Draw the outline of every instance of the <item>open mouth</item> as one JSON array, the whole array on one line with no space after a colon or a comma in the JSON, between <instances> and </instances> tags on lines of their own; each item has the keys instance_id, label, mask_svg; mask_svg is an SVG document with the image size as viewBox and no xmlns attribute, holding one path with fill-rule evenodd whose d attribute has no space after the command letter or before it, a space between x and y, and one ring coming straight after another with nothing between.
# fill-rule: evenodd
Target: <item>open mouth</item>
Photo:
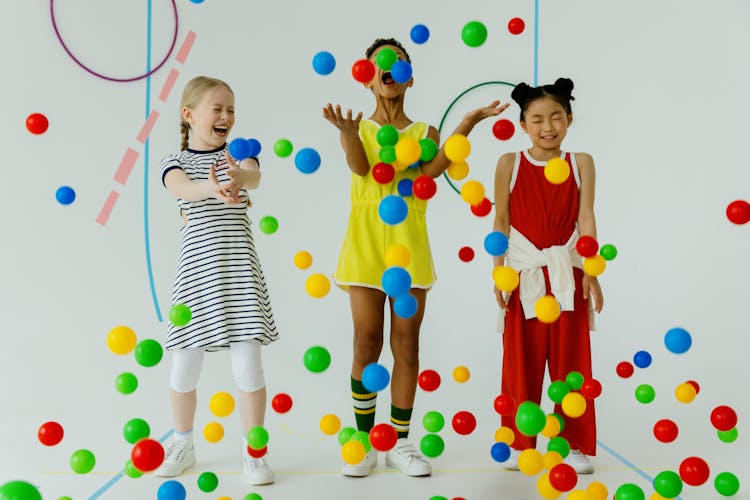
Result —
<instances>
[{"instance_id":1,"label":"open mouth","mask_svg":"<svg viewBox=\"0 0 750 500\"><path fill-rule=\"evenodd\" d=\"M382 74L381 80L384 84L388 85L396 83L394 79L393 79L390 71L387 71Z\"/></svg>"},{"instance_id":2,"label":"open mouth","mask_svg":"<svg viewBox=\"0 0 750 500\"><path fill-rule=\"evenodd\" d=\"M213 131L218 135L220 136L224 136L227 134L228 128L226 127L213 127Z\"/></svg>"}]
</instances>

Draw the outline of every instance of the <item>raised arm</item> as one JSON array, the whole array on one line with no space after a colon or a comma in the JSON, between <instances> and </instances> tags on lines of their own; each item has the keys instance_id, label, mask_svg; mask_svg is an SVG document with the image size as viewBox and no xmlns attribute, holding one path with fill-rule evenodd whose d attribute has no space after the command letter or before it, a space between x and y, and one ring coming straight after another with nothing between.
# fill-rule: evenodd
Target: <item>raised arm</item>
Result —
<instances>
[{"instance_id":1,"label":"raised arm","mask_svg":"<svg viewBox=\"0 0 750 500\"><path fill-rule=\"evenodd\" d=\"M330 102L323 109L323 117L339 129L341 144L346 156L346 161L353 173L362 176L366 176L370 170L370 166L363 145L359 136L359 123L362 118L362 112L360 112L353 118L353 114L351 109L347 109L346 114L343 114L340 105L333 106Z\"/></svg>"}]
</instances>

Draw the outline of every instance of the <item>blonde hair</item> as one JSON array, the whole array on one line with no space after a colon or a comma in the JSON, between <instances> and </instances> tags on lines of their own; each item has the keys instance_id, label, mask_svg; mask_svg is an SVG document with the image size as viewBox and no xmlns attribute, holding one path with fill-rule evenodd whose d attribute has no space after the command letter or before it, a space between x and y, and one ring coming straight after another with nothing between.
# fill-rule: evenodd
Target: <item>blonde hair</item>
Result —
<instances>
[{"instance_id":1,"label":"blonde hair","mask_svg":"<svg viewBox=\"0 0 750 500\"><path fill-rule=\"evenodd\" d=\"M199 76L190 80L185 86L182 96L180 108L180 116L181 150L188 150L190 126L182 117L182 108L187 107L193 109L200 101L206 92L218 86L223 86L233 94L231 87L223 81L218 79L205 76Z\"/></svg>"}]
</instances>

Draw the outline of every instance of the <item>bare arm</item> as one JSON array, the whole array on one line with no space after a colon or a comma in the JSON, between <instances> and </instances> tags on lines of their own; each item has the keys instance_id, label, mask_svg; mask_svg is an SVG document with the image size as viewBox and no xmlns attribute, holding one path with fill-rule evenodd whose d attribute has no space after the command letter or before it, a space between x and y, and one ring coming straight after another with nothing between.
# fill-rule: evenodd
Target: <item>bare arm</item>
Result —
<instances>
[{"instance_id":1,"label":"bare arm","mask_svg":"<svg viewBox=\"0 0 750 500\"><path fill-rule=\"evenodd\" d=\"M578 167L581 184L579 192L579 209L577 223L579 234L597 237L596 222L594 212L595 182L595 172L593 159L588 153L576 153L576 162ZM590 295L594 301L594 308L597 312L601 312L603 305L603 296L599 282L597 277L584 274L582 285L582 289L584 299L589 299Z\"/></svg>"},{"instance_id":2,"label":"bare arm","mask_svg":"<svg viewBox=\"0 0 750 500\"><path fill-rule=\"evenodd\" d=\"M168 171L164 178L164 183L168 191L176 197L188 201L200 201L209 198L214 198L227 204L235 204L243 201L236 196L229 196L226 192L225 186L219 183L216 175L214 166L212 165L209 171L209 180L192 180L182 169L176 168Z\"/></svg>"},{"instance_id":3,"label":"bare arm","mask_svg":"<svg viewBox=\"0 0 750 500\"><path fill-rule=\"evenodd\" d=\"M510 187L510 182L515 161L515 153L506 153L500 157L496 168L494 186L495 217L492 230L501 232L508 236L510 229L509 207ZM507 305L506 299L502 296L502 291L495 287L494 289L497 302L501 309L505 309ZM493 263L495 267L504 265L504 256L493 256Z\"/></svg>"},{"instance_id":4,"label":"bare arm","mask_svg":"<svg viewBox=\"0 0 750 500\"><path fill-rule=\"evenodd\" d=\"M354 174L365 176L370 172L370 166L363 145L359 136L359 123L362 117L362 112L360 112L353 118L351 109L347 109L346 114L342 113L340 105L333 106L330 102L323 109L323 117L339 129L342 148L345 153L347 163Z\"/></svg>"}]
</instances>

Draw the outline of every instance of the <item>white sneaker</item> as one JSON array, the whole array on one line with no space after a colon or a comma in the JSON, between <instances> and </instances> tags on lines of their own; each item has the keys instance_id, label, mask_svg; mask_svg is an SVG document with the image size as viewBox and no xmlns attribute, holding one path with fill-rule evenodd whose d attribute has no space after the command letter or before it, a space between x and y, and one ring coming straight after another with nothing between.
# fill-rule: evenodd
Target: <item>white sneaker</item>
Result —
<instances>
[{"instance_id":1,"label":"white sneaker","mask_svg":"<svg viewBox=\"0 0 750 500\"><path fill-rule=\"evenodd\" d=\"M580 474L590 474L594 472L594 467L588 456L577 450L571 450L568 456L562 462L572 466L576 472Z\"/></svg>"},{"instance_id":2,"label":"white sneaker","mask_svg":"<svg viewBox=\"0 0 750 500\"><path fill-rule=\"evenodd\" d=\"M377 465L377 450L371 448L362 461L357 464L351 464L345 463L342 468L342 475L353 477L367 477Z\"/></svg>"},{"instance_id":3,"label":"white sneaker","mask_svg":"<svg viewBox=\"0 0 750 500\"><path fill-rule=\"evenodd\" d=\"M193 444L183 440L173 440L166 453L165 458L161 466L154 471L154 475L162 477L174 477L180 475L197 462L196 461Z\"/></svg>"},{"instance_id":4,"label":"white sneaker","mask_svg":"<svg viewBox=\"0 0 750 500\"><path fill-rule=\"evenodd\" d=\"M505 469L513 471L518 471L519 469L518 462L521 451L511 448L509 458L504 462L502 462L502 465Z\"/></svg>"},{"instance_id":5,"label":"white sneaker","mask_svg":"<svg viewBox=\"0 0 750 500\"><path fill-rule=\"evenodd\" d=\"M275 481L275 477L274 473L266 461L264 457L258 458L254 458L245 451L243 464L244 474L245 477L251 485L259 485L270 484Z\"/></svg>"},{"instance_id":6,"label":"white sneaker","mask_svg":"<svg viewBox=\"0 0 750 500\"><path fill-rule=\"evenodd\" d=\"M394 448L386 453L386 466L397 469L409 476L425 476L431 474L432 468L430 464L406 438L399 438Z\"/></svg>"}]
</instances>

